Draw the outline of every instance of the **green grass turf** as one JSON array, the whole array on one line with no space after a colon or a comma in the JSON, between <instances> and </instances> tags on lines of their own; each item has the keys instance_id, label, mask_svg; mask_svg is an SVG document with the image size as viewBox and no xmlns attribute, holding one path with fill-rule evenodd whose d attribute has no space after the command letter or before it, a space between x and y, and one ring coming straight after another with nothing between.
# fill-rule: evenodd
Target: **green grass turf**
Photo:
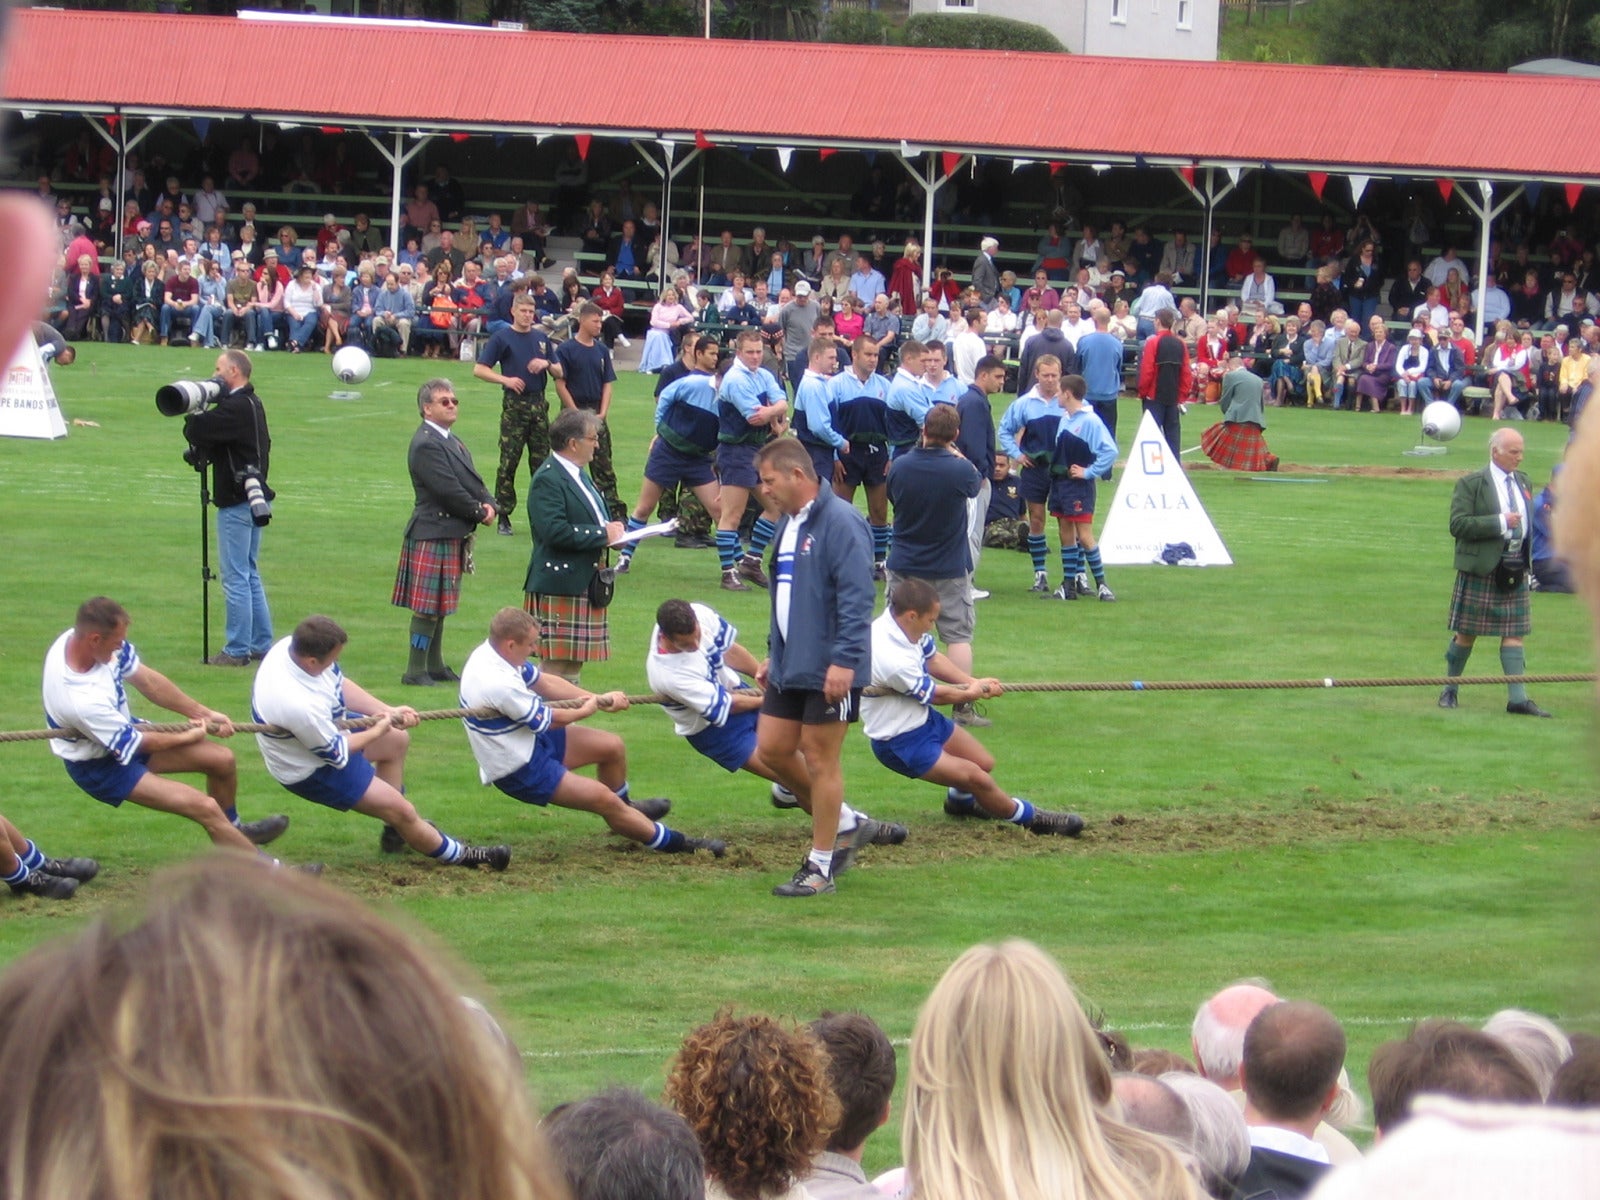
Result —
<instances>
[{"instance_id":1,"label":"green grass turf","mask_svg":"<svg viewBox=\"0 0 1600 1200\"><path fill-rule=\"evenodd\" d=\"M628 739L635 792L673 796L677 828L730 839L725 861L663 859L609 837L593 818L519 806L479 787L464 737L448 723L416 732L408 789L423 812L472 840L509 840L517 857L506 876L471 875L378 856L373 823L317 809L276 788L249 742L239 742L244 814L292 813L284 857L327 862L329 880L419 925L492 986L544 1103L573 1098L611 1080L656 1088L676 1039L723 1003L808 1017L825 1007L860 1006L903 1039L931 982L967 943L1015 934L1036 939L1058 955L1088 999L1140 1043L1182 1048L1197 999L1230 978L1259 974L1348 1018L1358 1084L1371 1047L1422 1014L1478 1016L1518 1003L1594 1024L1593 689L1579 685L1535 689L1557 721L1507 718L1501 687L1465 687L1459 712L1441 712L1424 689L1040 695L995 700L984 736L1013 792L1085 813L1092 828L1077 844L945 819L938 791L885 773L856 734L846 743L848 794L866 810L911 825L907 845L870 851L833 898L783 904L766 893L792 870L807 840L801 821L767 806L764 783L725 774L680 745L657 710L601 718ZM989 550L980 571L978 667L1006 679L1215 679L1442 674L1451 550L1445 521L1453 475L1483 462L1488 423L1471 420L1445 459L1406 459L1418 422L1389 415L1269 410L1269 441L1310 483L1282 483L1196 470L1191 479L1238 564L1230 569L1110 568L1119 603L1046 604L1029 595L1025 555ZM85 595L111 593L134 613L133 638L148 661L214 706L246 714L250 673L200 668L197 478L181 461L181 425L155 414L156 385L212 366L205 351L91 345L55 378L67 416L99 422L53 444L0 438L0 729L37 728L39 660ZM263 569L280 636L307 612L329 612L351 632L346 671L382 697L450 708L454 693L400 690L408 615L387 605L400 538L412 502L404 461L425 364L382 362L357 401L335 401L325 356L257 355L257 382L271 417L276 515L264 542ZM105 869L74 903L0 902L0 961L139 893L150 873L204 847L190 826L130 807L114 813L76 793L44 745L0 746L0 809L55 853L93 853ZM717 592L715 554L647 544L613 606L613 661L586 673L587 685L645 691L642 659L655 603L672 594L710 601L762 646L767 597ZM518 602L529 549L521 512L518 538L482 537L446 651L459 664L500 605ZM1529 671L1592 671L1586 624L1573 597L1535 596ZM499 393L446 363L465 400L458 428L488 477L494 469ZM612 422L623 479L636 479L648 433L648 380L624 374ZM1565 429L1529 426L1527 467L1537 486L1560 455ZM1193 446L1215 412L1190 411L1184 441ZM1483 645L1468 673L1498 674L1493 644ZM874 1141L869 1166L895 1160L891 1136ZM221 647L221 593L213 587L212 650ZM1138 405L1122 404L1122 444L1131 440Z\"/></svg>"}]
</instances>

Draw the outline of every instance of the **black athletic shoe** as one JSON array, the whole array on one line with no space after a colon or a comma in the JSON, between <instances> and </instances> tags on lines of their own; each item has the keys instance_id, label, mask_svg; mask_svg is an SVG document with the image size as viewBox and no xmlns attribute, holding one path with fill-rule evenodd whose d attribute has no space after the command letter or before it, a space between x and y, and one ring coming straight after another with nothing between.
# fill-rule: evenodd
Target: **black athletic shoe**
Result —
<instances>
[{"instance_id":1,"label":"black athletic shoe","mask_svg":"<svg viewBox=\"0 0 1600 1200\"><path fill-rule=\"evenodd\" d=\"M773 782L770 791L770 796L772 807L780 809L794 809L799 807L799 802L795 794L780 783Z\"/></svg>"},{"instance_id":2,"label":"black athletic shoe","mask_svg":"<svg viewBox=\"0 0 1600 1200\"><path fill-rule=\"evenodd\" d=\"M761 559L747 553L739 560L735 569L740 578L760 588L765 589L769 587L769 581L761 566Z\"/></svg>"},{"instance_id":3,"label":"black athletic shoe","mask_svg":"<svg viewBox=\"0 0 1600 1200\"><path fill-rule=\"evenodd\" d=\"M514 531L509 516L503 515L498 518L497 525L497 533L502 536L514 536Z\"/></svg>"},{"instance_id":4,"label":"black athletic shoe","mask_svg":"<svg viewBox=\"0 0 1600 1200\"><path fill-rule=\"evenodd\" d=\"M771 891L774 896L794 898L806 897L835 892L836 888L832 876L825 874L812 864L808 858L794 874L790 881L777 886Z\"/></svg>"},{"instance_id":5,"label":"black athletic shoe","mask_svg":"<svg viewBox=\"0 0 1600 1200\"><path fill-rule=\"evenodd\" d=\"M77 879L54 876L35 869L22 881L10 885L12 892L20 895L31 894L50 899L62 900L72 898L79 886Z\"/></svg>"},{"instance_id":6,"label":"black athletic shoe","mask_svg":"<svg viewBox=\"0 0 1600 1200\"><path fill-rule=\"evenodd\" d=\"M485 846L464 845L462 856L455 865L470 867L486 866L496 871L504 871L508 867L511 860L511 849L508 845Z\"/></svg>"},{"instance_id":7,"label":"black athletic shoe","mask_svg":"<svg viewBox=\"0 0 1600 1200\"><path fill-rule=\"evenodd\" d=\"M708 852L715 858L719 859L723 858L726 852L726 843L722 839L693 837L684 835L682 847L673 852L691 854L698 850L704 850Z\"/></svg>"},{"instance_id":8,"label":"black athletic shoe","mask_svg":"<svg viewBox=\"0 0 1600 1200\"><path fill-rule=\"evenodd\" d=\"M670 812L672 805L671 800L663 797L650 797L642 799L626 801L630 806L640 812L652 821L659 821Z\"/></svg>"},{"instance_id":9,"label":"black athletic shoe","mask_svg":"<svg viewBox=\"0 0 1600 1200\"><path fill-rule=\"evenodd\" d=\"M1050 593L1048 598L1063 601L1076 601L1080 596L1072 579L1064 579L1061 585L1054 591Z\"/></svg>"},{"instance_id":10,"label":"black athletic shoe","mask_svg":"<svg viewBox=\"0 0 1600 1200\"><path fill-rule=\"evenodd\" d=\"M1053 835L1069 837L1077 837L1085 827L1085 823L1079 814L1067 812L1055 812L1036 809L1034 817L1025 827L1032 833L1043 835Z\"/></svg>"},{"instance_id":11,"label":"black athletic shoe","mask_svg":"<svg viewBox=\"0 0 1600 1200\"><path fill-rule=\"evenodd\" d=\"M290 823L287 815L278 814L248 822L240 822L237 827L252 844L259 846L270 844L284 833Z\"/></svg>"},{"instance_id":12,"label":"black athletic shoe","mask_svg":"<svg viewBox=\"0 0 1600 1200\"><path fill-rule=\"evenodd\" d=\"M1458 690L1456 686L1450 685L1443 688L1438 699L1438 707L1445 709L1454 709L1458 707Z\"/></svg>"},{"instance_id":13,"label":"black athletic shoe","mask_svg":"<svg viewBox=\"0 0 1600 1200\"><path fill-rule=\"evenodd\" d=\"M94 859L83 857L75 857L64 859L46 859L38 869L46 874L76 880L81 882L91 880L98 874L99 865Z\"/></svg>"},{"instance_id":14,"label":"black athletic shoe","mask_svg":"<svg viewBox=\"0 0 1600 1200\"><path fill-rule=\"evenodd\" d=\"M908 835L907 827L891 822L881 822L861 814L854 829L838 836L834 846L831 873L835 878L851 868L858 850L866 845L881 844L891 845L903 843Z\"/></svg>"}]
</instances>

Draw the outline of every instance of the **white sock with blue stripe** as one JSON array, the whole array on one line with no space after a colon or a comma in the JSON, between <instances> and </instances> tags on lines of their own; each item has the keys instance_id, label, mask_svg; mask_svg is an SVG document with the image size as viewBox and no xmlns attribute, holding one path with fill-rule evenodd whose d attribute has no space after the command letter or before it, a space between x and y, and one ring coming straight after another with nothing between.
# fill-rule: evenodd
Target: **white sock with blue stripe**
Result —
<instances>
[{"instance_id":1,"label":"white sock with blue stripe","mask_svg":"<svg viewBox=\"0 0 1600 1200\"><path fill-rule=\"evenodd\" d=\"M464 848L462 843L450 836L441 832L441 842L439 847L433 851L429 852L429 856L445 864L454 864L460 861L463 854Z\"/></svg>"},{"instance_id":2,"label":"white sock with blue stripe","mask_svg":"<svg viewBox=\"0 0 1600 1200\"><path fill-rule=\"evenodd\" d=\"M30 876L30 868L19 857L17 870L9 875L0 876L0 881L14 887L24 882Z\"/></svg>"}]
</instances>

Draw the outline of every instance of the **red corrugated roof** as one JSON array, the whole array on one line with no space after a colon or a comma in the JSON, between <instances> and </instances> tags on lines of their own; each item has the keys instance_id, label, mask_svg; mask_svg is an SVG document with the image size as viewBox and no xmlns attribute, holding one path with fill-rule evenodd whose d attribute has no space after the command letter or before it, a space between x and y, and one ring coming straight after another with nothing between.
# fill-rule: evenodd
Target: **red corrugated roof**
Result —
<instances>
[{"instance_id":1,"label":"red corrugated roof","mask_svg":"<svg viewBox=\"0 0 1600 1200\"><path fill-rule=\"evenodd\" d=\"M730 143L951 149L1038 159L1271 164L1464 177L1600 180L1600 157L1551 114L1588 113L1600 102L1600 81L1565 77L1496 75L808 44L533 33L383 22L313 23L24 8L13 13L1 93L12 107L245 115L336 124L589 132L691 138L696 130ZM934 79L975 81L982 103L928 99ZM1488 115L1512 120L1513 134L1484 132ZM451 63L452 70L421 70L422 63ZM775 98L762 104L753 80Z\"/></svg>"}]
</instances>

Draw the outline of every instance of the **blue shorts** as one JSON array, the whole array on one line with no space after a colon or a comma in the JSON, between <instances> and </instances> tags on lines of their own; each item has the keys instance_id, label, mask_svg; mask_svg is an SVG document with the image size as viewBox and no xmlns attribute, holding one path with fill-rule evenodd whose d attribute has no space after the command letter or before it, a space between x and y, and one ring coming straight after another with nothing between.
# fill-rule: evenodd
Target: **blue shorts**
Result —
<instances>
[{"instance_id":1,"label":"blue shorts","mask_svg":"<svg viewBox=\"0 0 1600 1200\"><path fill-rule=\"evenodd\" d=\"M1052 478L1047 466L1025 466L1018 472L1019 494L1024 503L1044 504L1049 500Z\"/></svg>"},{"instance_id":2,"label":"blue shorts","mask_svg":"<svg viewBox=\"0 0 1600 1200\"><path fill-rule=\"evenodd\" d=\"M741 770L756 751L758 710L730 714L723 727L709 725L698 733L689 736L686 740L701 754L731 773Z\"/></svg>"},{"instance_id":3,"label":"blue shorts","mask_svg":"<svg viewBox=\"0 0 1600 1200\"><path fill-rule=\"evenodd\" d=\"M130 762L124 766L114 755L83 761L63 760L70 778L77 786L96 800L114 807L120 806L132 792L139 781L148 773L147 765L151 755L137 751Z\"/></svg>"},{"instance_id":4,"label":"blue shorts","mask_svg":"<svg viewBox=\"0 0 1600 1200\"><path fill-rule=\"evenodd\" d=\"M884 443L876 443L852 441L847 448L839 452L839 460L844 463L844 484L852 488L862 485L873 487L882 485L886 482L889 459L888 446Z\"/></svg>"},{"instance_id":5,"label":"blue shorts","mask_svg":"<svg viewBox=\"0 0 1600 1200\"><path fill-rule=\"evenodd\" d=\"M494 786L507 795L522 802L542 806L547 805L568 771L563 763L566 747L566 729L562 727L552 729L538 736L533 755L525 765L510 774L493 781Z\"/></svg>"},{"instance_id":6,"label":"blue shorts","mask_svg":"<svg viewBox=\"0 0 1600 1200\"><path fill-rule=\"evenodd\" d=\"M825 486L831 486L833 475L835 456L834 448L825 444L802 442L810 458L819 480Z\"/></svg>"},{"instance_id":7,"label":"blue shorts","mask_svg":"<svg viewBox=\"0 0 1600 1200\"><path fill-rule=\"evenodd\" d=\"M667 491L679 483L691 488L714 482L716 477L711 456L685 453L658 437L649 454L644 472L645 477Z\"/></svg>"},{"instance_id":8,"label":"blue shorts","mask_svg":"<svg viewBox=\"0 0 1600 1200\"><path fill-rule=\"evenodd\" d=\"M1080 522L1089 522L1094 515L1096 490L1094 481L1090 479L1077 479L1069 477L1058 477L1053 480L1049 496L1048 511L1054 516Z\"/></svg>"},{"instance_id":9,"label":"blue shorts","mask_svg":"<svg viewBox=\"0 0 1600 1200\"><path fill-rule=\"evenodd\" d=\"M362 800L376 773L372 765L358 752L350 752L346 767L323 766L304 779L284 786L292 793L314 803L339 811L349 811Z\"/></svg>"},{"instance_id":10,"label":"blue shorts","mask_svg":"<svg viewBox=\"0 0 1600 1200\"><path fill-rule=\"evenodd\" d=\"M717 452L717 474L722 486L755 490L759 485L759 474L754 461L760 446L752 443L720 443Z\"/></svg>"},{"instance_id":11,"label":"blue shorts","mask_svg":"<svg viewBox=\"0 0 1600 1200\"><path fill-rule=\"evenodd\" d=\"M909 778L920 779L936 764L955 728L953 721L937 709L928 709L928 720L918 728L884 740L872 739L871 744L873 752L880 762L893 771Z\"/></svg>"}]
</instances>

